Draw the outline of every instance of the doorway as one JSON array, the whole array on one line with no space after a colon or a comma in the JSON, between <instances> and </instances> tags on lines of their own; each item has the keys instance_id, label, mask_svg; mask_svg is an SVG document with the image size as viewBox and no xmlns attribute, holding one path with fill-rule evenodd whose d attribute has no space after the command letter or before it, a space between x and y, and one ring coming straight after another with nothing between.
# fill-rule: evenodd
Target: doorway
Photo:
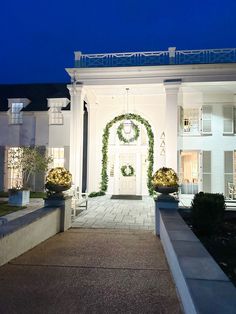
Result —
<instances>
[{"instance_id":1,"label":"doorway","mask_svg":"<svg viewBox=\"0 0 236 314\"><path fill-rule=\"evenodd\" d=\"M181 193L184 194L194 194L198 193L199 189L199 179L200 159L200 155L198 151L182 151L180 155L180 173L181 189Z\"/></svg>"},{"instance_id":2,"label":"doorway","mask_svg":"<svg viewBox=\"0 0 236 314\"><path fill-rule=\"evenodd\" d=\"M119 194L122 195L136 195L136 176L138 167L135 153L120 153L119 160ZM122 166L124 170L123 171L122 173ZM133 174L130 177L129 174Z\"/></svg>"}]
</instances>

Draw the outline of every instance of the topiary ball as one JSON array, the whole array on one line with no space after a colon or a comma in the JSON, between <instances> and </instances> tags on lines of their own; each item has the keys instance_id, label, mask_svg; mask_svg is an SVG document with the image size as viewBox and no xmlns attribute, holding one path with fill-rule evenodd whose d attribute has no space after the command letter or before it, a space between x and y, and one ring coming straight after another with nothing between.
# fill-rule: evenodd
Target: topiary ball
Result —
<instances>
[{"instance_id":1,"label":"topiary ball","mask_svg":"<svg viewBox=\"0 0 236 314\"><path fill-rule=\"evenodd\" d=\"M46 182L45 187L50 191L61 192L70 189L72 182L72 176L68 170L63 167L58 167L51 169L48 173L48 174L46 178Z\"/></svg>"},{"instance_id":2,"label":"topiary ball","mask_svg":"<svg viewBox=\"0 0 236 314\"><path fill-rule=\"evenodd\" d=\"M178 177L176 173L172 168L163 167L158 170L155 173L152 178L152 184L155 189L158 187L178 187L178 181L179 181Z\"/></svg>"}]
</instances>

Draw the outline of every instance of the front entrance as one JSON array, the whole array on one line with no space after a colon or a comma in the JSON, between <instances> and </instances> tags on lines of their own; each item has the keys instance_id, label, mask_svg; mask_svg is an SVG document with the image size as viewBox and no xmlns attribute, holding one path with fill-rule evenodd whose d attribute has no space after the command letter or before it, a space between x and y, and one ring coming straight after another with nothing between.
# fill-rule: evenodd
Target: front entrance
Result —
<instances>
[{"instance_id":1,"label":"front entrance","mask_svg":"<svg viewBox=\"0 0 236 314\"><path fill-rule=\"evenodd\" d=\"M119 176L119 194L122 195L136 195L136 175L138 167L136 160L136 154L132 153L121 153L119 157L119 163L120 167ZM121 168L125 166L125 170L124 172L128 174L131 172L130 167L132 167L134 172L132 176L125 176L123 172L122 174Z\"/></svg>"}]
</instances>

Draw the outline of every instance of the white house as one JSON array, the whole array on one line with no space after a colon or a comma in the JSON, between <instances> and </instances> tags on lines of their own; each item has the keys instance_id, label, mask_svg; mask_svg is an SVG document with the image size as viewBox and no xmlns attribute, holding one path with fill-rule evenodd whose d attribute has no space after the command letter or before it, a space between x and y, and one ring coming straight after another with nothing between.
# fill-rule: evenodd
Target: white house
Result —
<instances>
[{"instance_id":1,"label":"white house","mask_svg":"<svg viewBox=\"0 0 236 314\"><path fill-rule=\"evenodd\" d=\"M49 154L54 155L54 166L63 164L71 170L75 184L88 192L97 191L101 188L111 194L148 194L151 173L162 166L171 167L178 171L182 185L182 193L192 194L198 191L218 192L228 194L228 183L236 183L236 137L236 49L224 49L189 51L178 51L170 47L168 51L85 55L79 52L75 52L75 67L66 69L71 79L71 83L61 89L60 94L51 92L44 93L46 103L40 109L40 104L33 110L33 102L26 92L12 95L10 87L8 96L2 85L0 89L0 142L1 150L0 171L5 173L0 182L0 189L6 189L14 183L14 175L6 170L7 150L24 145L37 145L45 147ZM8 108L2 106L2 92L8 99ZM34 182L36 191L39 187L38 177Z\"/></svg>"}]
</instances>

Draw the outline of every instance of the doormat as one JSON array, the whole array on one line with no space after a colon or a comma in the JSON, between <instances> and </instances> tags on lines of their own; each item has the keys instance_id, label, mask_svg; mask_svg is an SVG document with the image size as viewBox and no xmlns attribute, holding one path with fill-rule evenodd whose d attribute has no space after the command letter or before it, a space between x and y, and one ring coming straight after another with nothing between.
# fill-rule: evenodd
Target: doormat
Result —
<instances>
[{"instance_id":1,"label":"doormat","mask_svg":"<svg viewBox=\"0 0 236 314\"><path fill-rule=\"evenodd\" d=\"M142 200L142 196L138 195L113 195L112 194L111 199L129 200Z\"/></svg>"}]
</instances>

